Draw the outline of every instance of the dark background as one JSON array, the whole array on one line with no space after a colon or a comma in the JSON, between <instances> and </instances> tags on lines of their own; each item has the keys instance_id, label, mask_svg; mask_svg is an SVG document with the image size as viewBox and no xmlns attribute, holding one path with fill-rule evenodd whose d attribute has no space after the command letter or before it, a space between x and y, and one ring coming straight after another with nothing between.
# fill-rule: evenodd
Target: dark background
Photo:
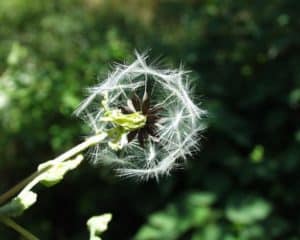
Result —
<instances>
[{"instance_id":1,"label":"dark background","mask_svg":"<svg viewBox=\"0 0 300 240\"><path fill-rule=\"evenodd\" d=\"M185 170L175 172L169 177L142 183L117 177L108 169L85 162L79 169L67 175L63 182L51 189L38 187L39 201L17 221L44 240L87 239L88 234L85 223L90 216L107 212L113 213L113 219L107 232L103 235L103 239L166 240L263 240L274 239L295 240L300 239L299 201L300 197L300 67L300 2L296 0L249 1L217 0L161 0L109 0L62 0L58 1L20 0L2 0L0 4L0 187L1 193L32 172L39 163L50 159L81 141L88 132L83 123L71 114L84 96L84 89L96 83L97 74L105 74L113 61L132 60L135 48L142 52L150 49L150 58L164 65L176 67L183 63L195 78L197 95L209 113L201 151L189 159ZM19 239L17 234L0 225L0 239Z\"/></svg>"}]
</instances>

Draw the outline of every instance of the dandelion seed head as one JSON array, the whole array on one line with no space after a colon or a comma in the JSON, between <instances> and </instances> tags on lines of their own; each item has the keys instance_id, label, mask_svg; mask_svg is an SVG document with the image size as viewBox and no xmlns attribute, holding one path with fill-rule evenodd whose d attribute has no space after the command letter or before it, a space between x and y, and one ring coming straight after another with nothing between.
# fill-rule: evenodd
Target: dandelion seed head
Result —
<instances>
[{"instance_id":1,"label":"dandelion seed head","mask_svg":"<svg viewBox=\"0 0 300 240\"><path fill-rule=\"evenodd\" d=\"M153 177L157 179L162 175L168 175L172 169L179 168L184 160L195 151L199 149L200 132L205 128L202 123L202 119L206 112L202 109L193 100L189 72L184 71L182 67L178 69L160 69L151 65L146 62L147 56L136 53L136 60L132 63L128 65L124 64L116 64L113 71L107 77L107 78L94 87L88 89L88 96L80 105L75 113L84 117L95 134L112 127L112 123L108 121L102 121L106 111L105 106L110 109L123 109L123 112L128 114L140 111L147 119L144 126L127 134L127 138L121 137L119 143L121 146L117 152L109 146L108 142L103 142L97 145L91 154L92 162L109 164L115 169L120 176L131 177L137 177L140 179L147 179Z\"/></svg>"}]
</instances>

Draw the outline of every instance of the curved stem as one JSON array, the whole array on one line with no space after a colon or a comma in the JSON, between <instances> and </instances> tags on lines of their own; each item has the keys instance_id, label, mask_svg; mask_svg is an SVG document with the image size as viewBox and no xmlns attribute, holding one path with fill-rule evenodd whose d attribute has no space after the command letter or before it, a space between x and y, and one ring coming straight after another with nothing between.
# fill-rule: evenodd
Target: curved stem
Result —
<instances>
[{"instance_id":1,"label":"curved stem","mask_svg":"<svg viewBox=\"0 0 300 240\"><path fill-rule=\"evenodd\" d=\"M39 238L38 238L31 233L27 230L21 226L16 223L16 222L11 219L7 217L2 217L4 218L0 218L0 221L7 226L13 229L24 237L25 239L30 240L39 240Z\"/></svg>"},{"instance_id":2,"label":"curved stem","mask_svg":"<svg viewBox=\"0 0 300 240\"><path fill-rule=\"evenodd\" d=\"M31 175L20 182L6 192L0 196L0 205L7 201L7 200L11 198L15 195L23 188L34 179L51 168L51 166L48 167L43 169L39 171L37 171L32 174Z\"/></svg>"},{"instance_id":3,"label":"curved stem","mask_svg":"<svg viewBox=\"0 0 300 240\"><path fill-rule=\"evenodd\" d=\"M80 153L88 148L97 144L104 140L107 136L107 134L105 133L100 133L98 134L93 136L87 139L83 142L74 147L62 154L57 157L53 160L51 160L55 163L57 163L62 162L71 158ZM14 196L28 184L43 173L47 171L51 166L48 167L34 173L17 184L6 192L0 196L0 205L4 203Z\"/></svg>"},{"instance_id":4,"label":"curved stem","mask_svg":"<svg viewBox=\"0 0 300 240\"><path fill-rule=\"evenodd\" d=\"M93 136L87 139L83 142L72 148L66 152L62 154L53 160L54 163L57 163L62 162L71 158L80 153L88 148L97 144L104 140L107 136L107 134L105 133L100 133L98 134Z\"/></svg>"}]
</instances>

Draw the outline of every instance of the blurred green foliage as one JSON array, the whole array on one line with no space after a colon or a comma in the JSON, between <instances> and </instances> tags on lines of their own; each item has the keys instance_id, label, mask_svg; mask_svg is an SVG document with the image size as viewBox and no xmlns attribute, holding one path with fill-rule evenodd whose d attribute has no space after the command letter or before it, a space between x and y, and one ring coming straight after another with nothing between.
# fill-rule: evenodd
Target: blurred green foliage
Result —
<instances>
[{"instance_id":1,"label":"blurred green foliage","mask_svg":"<svg viewBox=\"0 0 300 240\"><path fill-rule=\"evenodd\" d=\"M300 157L300 67L300 28L299 15L300 3L296 0L249 1L191 0L184 1L174 0L129 0L125 2L120 0L60 0L49 1L27 0L10 0L0 2L0 172L1 179L0 190L3 191L34 170L37 164L50 159L82 139L88 132L84 125L72 116L72 112L83 97L85 88L97 82L97 76L105 76L110 64L114 61L130 60L135 49L142 51L150 49L151 58L164 65L178 66L182 61L187 69L193 70L198 96L209 113L208 126L202 146L202 151L189 160L186 170L178 172L158 182L139 183L117 179L109 169L95 168L86 163L77 171L69 175L62 184L48 191L41 190L39 203L18 220L43 239L86 239L85 221L90 215L112 211L114 218L107 232L103 235L103 239L170 240L174 239L213 240L300 239L300 218L298 213L300 194L299 183ZM16 239L16 235L0 226L0 238Z\"/></svg>"}]
</instances>

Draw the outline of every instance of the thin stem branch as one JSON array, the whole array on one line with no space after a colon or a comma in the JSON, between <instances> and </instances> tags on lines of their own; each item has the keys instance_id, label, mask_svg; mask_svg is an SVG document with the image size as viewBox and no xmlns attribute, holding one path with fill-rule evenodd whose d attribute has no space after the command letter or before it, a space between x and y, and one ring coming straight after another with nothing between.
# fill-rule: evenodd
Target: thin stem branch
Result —
<instances>
[{"instance_id":1,"label":"thin stem branch","mask_svg":"<svg viewBox=\"0 0 300 240\"><path fill-rule=\"evenodd\" d=\"M2 217L1 219L0 217L0 221L7 226L13 229L25 238L25 239L30 240L39 240L39 238L38 238L31 233L27 230L21 226L16 223L16 222L11 219L7 217Z\"/></svg>"},{"instance_id":2,"label":"thin stem branch","mask_svg":"<svg viewBox=\"0 0 300 240\"><path fill-rule=\"evenodd\" d=\"M57 157L53 160L52 159L53 163L57 163L62 162L71 158L80 153L88 148L97 144L104 140L107 136L107 134L105 133L100 133L98 134L93 136L87 139L83 142L74 147ZM34 173L17 184L6 192L0 196L0 205L1 205L13 197L20 191L28 184L43 173L47 171L51 166L48 167Z\"/></svg>"},{"instance_id":3,"label":"thin stem branch","mask_svg":"<svg viewBox=\"0 0 300 240\"><path fill-rule=\"evenodd\" d=\"M54 163L57 163L62 162L71 158L80 153L88 148L97 144L104 140L107 136L107 134L105 133L100 133L98 134L93 136L87 139L83 142L72 148L66 152L62 154L53 160Z\"/></svg>"},{"instance_id":4,"label":"thin stem branch","mask_svg":"<svg viewBox=\"0 0 300 240\"><path fill-rule=\"evenodd\" d=\"M51 166L50 166L38 171L37 171L32 174L31 175L20 182L6 192L0 196L0 205L1 205L14 196L29 183L34 179L51 168Z\"/></svg>"}]
</instances>

